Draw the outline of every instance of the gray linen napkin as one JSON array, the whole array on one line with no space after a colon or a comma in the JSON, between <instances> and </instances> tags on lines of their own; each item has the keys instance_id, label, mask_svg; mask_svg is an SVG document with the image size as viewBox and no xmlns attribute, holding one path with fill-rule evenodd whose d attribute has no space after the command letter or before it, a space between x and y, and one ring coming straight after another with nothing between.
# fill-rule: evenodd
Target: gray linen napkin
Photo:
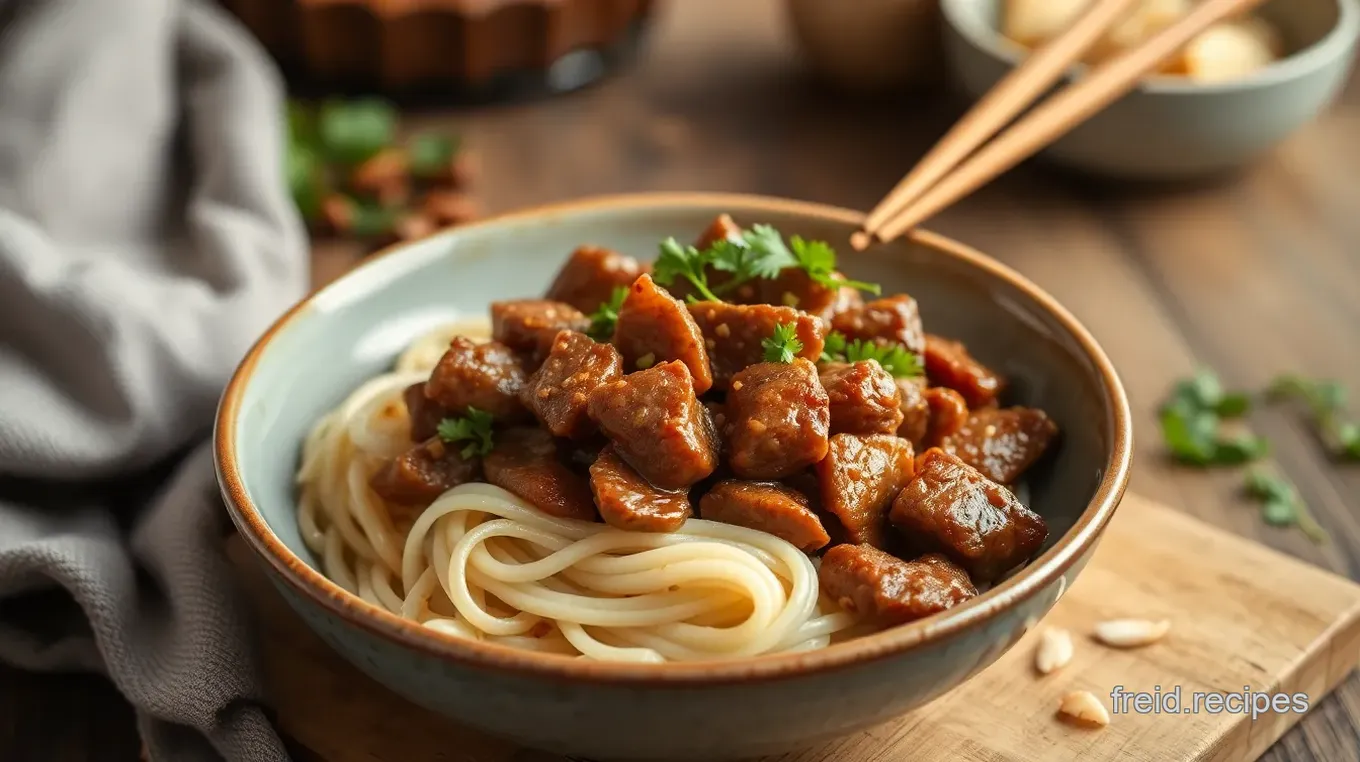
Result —
<instances>
[{"instance_id":1,"label":"gray linen napkin","mask_svg":"<svg viewBox=\"0 0 1360 762\"><path fill-rule=\"evenodd\" d=\"M306 243L282 181L282 91L269 62L247 34L207 0L0 0L0 660L34 670L96 670L106 673L136 708L153 760L286 760L284 749L261 708L255 655L221 550L226 520L217 494L206 440L222 385L251 342L306 286Z\"/></svg>"}]
</instances>

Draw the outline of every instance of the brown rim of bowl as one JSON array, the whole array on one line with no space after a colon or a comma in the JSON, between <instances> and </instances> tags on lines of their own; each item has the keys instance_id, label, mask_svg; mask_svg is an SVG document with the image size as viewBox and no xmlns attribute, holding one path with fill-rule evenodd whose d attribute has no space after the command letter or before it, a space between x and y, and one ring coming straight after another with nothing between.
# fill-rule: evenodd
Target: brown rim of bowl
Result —
<instances>
[{"instance_id":1,"label":"brown rim of bowl","mask_svg":"<svg viewBox=\"0 0 1360 762\"><path fill-rule=\"evenodd\" d=\"M236 465L234 437L242 395L254 368L271 339L326 288L310 294L277 320L250 349L228 384L219 407L214 434L214 454L219 480L231 517L248 545L297 593L362 630L405 647L471 667L498 669L550 679L639 685L716 684L787 678L869 663L922 644L938 641L981 623L1043 590L1091 548L1121 499L1128 482L1132 448L1131 416L1125 392L1111 362L1086 329L1054 299L1015 271L962 244L930 232L917 231L911 239L985 271L1025 292L1069 331L1095 366L1110 402L1109 421L1115 442L1099 487L1074 526L1037 560L986 593L942 614L812 651L690 663L644 664L589 661L455 638L396 616L343 590L292 552L274 534L248 496ZM739 213L785 213L858 226L864 217L861 212L814 203L751 195L711 193L644 193L590 198L504 214L454 229L452 234L468 228L607 207L715 207ZM378 259L411 244L400 244L377 252L337 281L358 277Z\"/></svg>"}]
</instances>

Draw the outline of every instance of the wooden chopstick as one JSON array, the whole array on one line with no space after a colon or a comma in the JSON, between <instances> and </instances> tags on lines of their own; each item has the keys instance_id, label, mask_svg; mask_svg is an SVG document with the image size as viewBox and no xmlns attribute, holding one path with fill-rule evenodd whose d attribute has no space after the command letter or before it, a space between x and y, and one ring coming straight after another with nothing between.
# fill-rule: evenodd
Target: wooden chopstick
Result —
<instances>
[{"instance_id":1,"label":"wooden chopstick","mask_svg":"<svg viewBox=\"0 0 1360 762\"><path fill-rule=\"evenodd\" d=\"M861 231L852 240L855 249L863 249L869 242L868 238L900 210L913 202L1059 80L1101 37L1110 27L1142 0L1102 0L1094 3L1065 31L1037 49L986 94L877 205L867 216Z\"/></svg>"},{"instance_id":2,"label":"wooden chopstick","mask_svg":"<svg viewBox=\"0 0 1360 762\"><path fill-rule=\"evenodd\" d=\"M866 217L865 228L852 237L852 245L861 251L871 240L888 241L904 233L1035 153L1132 89L1143 77L1210 26L1228 17L1249 11L1264 0L1203 0L1188 14L1139 45L1118 55L1038 106L947 174L942 174L938 182L910 201L878 216L887 220L871 228Z\"/></svg>"}]
</instances>

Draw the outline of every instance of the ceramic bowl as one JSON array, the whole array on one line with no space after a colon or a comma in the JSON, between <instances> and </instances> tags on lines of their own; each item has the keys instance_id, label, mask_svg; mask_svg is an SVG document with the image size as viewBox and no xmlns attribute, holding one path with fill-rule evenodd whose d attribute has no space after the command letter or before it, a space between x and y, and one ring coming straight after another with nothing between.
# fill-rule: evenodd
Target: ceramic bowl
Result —
<instances>
[{"instance_id":1,"label":"ceramic bowl","mask_svg":"<svg viewBox=\"0 0 1360 762\"><path fill-rule=\"evenodd\" d=\"M1043 407L1064 430L1060 450L1029 481L1031 505L1047 519L1051 536L1036 561L988 592L944 614L816 651L717 662L657 665L592 662L451 638L368 605L321 576L296 527L294 476L305 431L364 380L387 369L400 349L422 332L458 316L484 315L490 300L540 295L570 250L587 241L649 259L663 237L696 235L719 212L730 212L740 224L770 223L786 233L844 243L861 219L860 213L807 203L743 196L681 194L605 198L521 212L445 232L379 255L301 303L278 321L250 351L224 393L215 431L217 469L226 504L238 529L286 600L323 639L370 676L408 698L468 725L531 747L598 758L731 758L784 751L880 723L937 697L992 663L1044 615L1083 568L1126 487L1131 449L1130 415L1124 391L1109 360L1084 328L1048 295L1013 271L962 244L928 233L842 258L850 276L880 282L888 293L906 291L917 297L928 330L962 339L985 362L1012 378L1014 401Z\"/></svg>"},{"instance_id":2,"label":"ceramic bowl","mask_svg":"<svg viewBox=\"0 0 1360 762\"><path fill-rule=\"evenodd\" d=\"M1360 31L1360 0L1271 0L1260 7L1258 13L1278 29L1291 52L1283 59L1245 78L1219 83L1198 83L1175 77L1154 77L1054 143L1042 155L1062 165L1091 173L1124 178L1163 180L1206 176L1234 169L1257 158L1325 110L1346 82ZM978 99L1022 60L1026 52L998 32L1003 0L942 0L947 58L956 83L973 100Z\"/></svg>"}]
</instances>

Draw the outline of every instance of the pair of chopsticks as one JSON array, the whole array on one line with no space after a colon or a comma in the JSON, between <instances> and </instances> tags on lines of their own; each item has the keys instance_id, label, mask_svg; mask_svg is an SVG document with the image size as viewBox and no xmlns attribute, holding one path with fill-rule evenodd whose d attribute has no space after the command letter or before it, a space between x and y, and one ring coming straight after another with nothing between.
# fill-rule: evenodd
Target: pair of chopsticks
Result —
<instances>
[{"instance_id":1,"label":"pair of chopsticks","mask_svg":"<svg viewBox=\"0 0 1360 762\"><path fill-rule=\"evenodd\" d=\"M856 251L899 236L1045 147L1132 89L1142 78L1215 23L1250 10L1264 0L1203 0L1187 15L1135 47L1121 53L1038 106L998 137L986 142L1054 84L1115 24L1143 0L1095 0L1070 28L1033 53L977 103L866 217L861 229L850 238Z\"/></svg>"}]
</instances>

